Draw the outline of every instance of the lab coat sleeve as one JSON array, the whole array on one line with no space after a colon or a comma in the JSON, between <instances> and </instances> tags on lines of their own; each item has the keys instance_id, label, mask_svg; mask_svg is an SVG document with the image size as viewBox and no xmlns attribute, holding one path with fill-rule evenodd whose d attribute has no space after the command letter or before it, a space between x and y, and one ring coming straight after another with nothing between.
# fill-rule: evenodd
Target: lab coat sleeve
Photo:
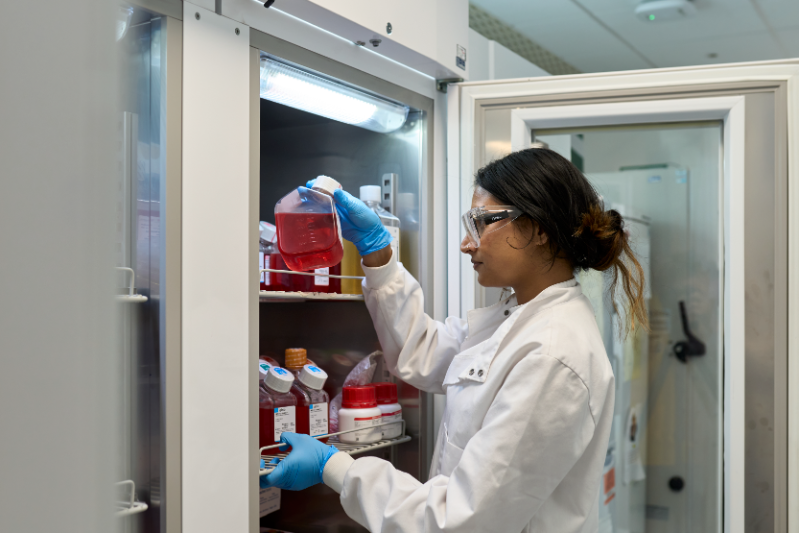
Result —
<instances>
[{"instance_id":1,"label":"lab coat sleeve","mask_svg":"<svg viewBox=\"0 0 799 533\"><path fill-rule=\"evenodd\" d=\"M365 277L363 288L366 305L371 315L389 370L402 380L424 391L443 394L442 384L449 365L456 354L460 352L460 347L467 334L467 321L457 318L449 318L443 323L433 319L424 313L424 297L419 283L393 256L388 264L377 268L364 267Z\"/></svg>"},{"instance_id":2,"label":"lab coat sleeve","mask_svg":"<svg viewBox=\"0 0 799 533\"><path fill-rule=\"evenodd\" d=\"M556 359L540 355L528 355L512 370L489 409L485 424L461 451L452 431L443 436L444 454L457 463L449 477L438 475L423 484L408 474L396 470L390 463L377 458L360 458L348 465L339 485L342 489L340 498L346 514L373 532L403 532L496 531L516 533L525 527L582 455L594 435L595 423L589 408L589 391L578 376ZM477 383L468 383L463 386L481 386Z\"/></svg>"}]
</instances>

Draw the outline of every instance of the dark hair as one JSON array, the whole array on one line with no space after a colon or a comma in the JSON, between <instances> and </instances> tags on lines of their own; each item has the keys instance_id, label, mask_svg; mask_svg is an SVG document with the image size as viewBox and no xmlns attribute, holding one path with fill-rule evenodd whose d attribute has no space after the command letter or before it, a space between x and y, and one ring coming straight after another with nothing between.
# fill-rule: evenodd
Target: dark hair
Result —
<instances>
[{"instance_id":1,"label":"dark hair","mask_svg":"<svg viewBox=\"0 0 799 533\"><path fill-rule=\"evenodd\" d=\"M514 206L524 212L526 218L535 222L548 237L552 253L553 265L557 257L566 257L576 269L585 270L611 271L613 280L609 288L611 300L616 311L615 293L619 280L629 303L629 326L633 328L638 324L649 329L644 299L644 281L643 270L630 247L622 215L614 210L605 210L602 200L584 175L569 161L554 151L544 148L530 148L512 153L481 168L476 175L475 184L494 196L500 203Z\"/></svg>"}]
</instances>

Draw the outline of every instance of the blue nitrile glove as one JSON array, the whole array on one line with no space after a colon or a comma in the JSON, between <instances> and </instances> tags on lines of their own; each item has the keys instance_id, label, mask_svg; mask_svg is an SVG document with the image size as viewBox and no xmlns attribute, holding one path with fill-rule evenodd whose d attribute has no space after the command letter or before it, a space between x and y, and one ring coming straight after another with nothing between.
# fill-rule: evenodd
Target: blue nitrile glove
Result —
<instances>
[{"instance_id":1,"label":"blue nitrile glove","mask_svg":"<svg viewBox=\"0 0 799 533\"><path fill-rule=\"evenodd\" d=\"M392 237L383 225L376 213L369 208L361 201L342 189L337 189L334 193L334 198L341 223L342 234L344 238L352 242L356 247L361 256L365 256L371 253L382 249L390 245L392 241ZM308 188L312 188L314 180L307 182Z\"/></svg>"},{"instance_id":2,"label":"blue nitrile glove","mask_svg":"<svg viewBox=\"0 0 799 533\"><path fill-rule=\"evenodd\" d=\"M282 432L280 441L292 446L292 450L286 458L282 460L272 472L260 478L260 484L261 488L275 487L290 490L301 490L323 482L322 476L326 462L338 451L335 447L326 445L308 435L286 432Z\"/></svg>"}]
</instances>

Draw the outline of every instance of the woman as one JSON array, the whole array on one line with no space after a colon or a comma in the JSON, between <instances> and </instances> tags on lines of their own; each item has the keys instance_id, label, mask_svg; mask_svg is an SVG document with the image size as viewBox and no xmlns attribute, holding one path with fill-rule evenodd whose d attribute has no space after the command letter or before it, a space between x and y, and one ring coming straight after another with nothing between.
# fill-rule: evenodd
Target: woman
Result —
<instances>
[{"instance_id":1,"label":"woman","mask_svg":"<svg viewBox=\"0 0 799 533\"><path fill-rule=\"evenodd\" d=\"M447 405L434 454L430 479L424 484L385 461L371 457L355 459L307 436L283 433L283 440L294 447L291 455L261 480L262 485L298 490L322 481L340 493L345 512L372 532L494 531L577 532L597 531L600 479L613 416L614 378L591 306L574 277L574 271L591 268L602 271L612 269L622 286L632 327L647 324L642 294L644 273L630 250L620 213L603 210L601 200L581 172L556 152L532 147L491 163L477 172L471 210L463 216L467 231L460 250L470 256L481 286L512 288L514 294L493 306L469 312L467 319L449 318L442 324L423 314L423 294L417 281L391 256L390 237L373 213L343 190L335 193L344 237L353 242L362 256L365 274L364 293L387 363L396 376L424 391L447 394Z\"/></svg>"}]
</instances>

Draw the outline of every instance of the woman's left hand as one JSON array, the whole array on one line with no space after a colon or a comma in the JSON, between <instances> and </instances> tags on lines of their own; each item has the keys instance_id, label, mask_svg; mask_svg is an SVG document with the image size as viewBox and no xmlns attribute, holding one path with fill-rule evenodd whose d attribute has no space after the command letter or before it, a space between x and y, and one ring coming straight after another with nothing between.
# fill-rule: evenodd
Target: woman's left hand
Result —
<instances>
[{"instance_id":1,"label":"woman's left hand","mask_svg":"<svg viewBox=\"0 0 799 533\"><path fill-rule=\"evenodd\" d=\"M333 446L326 445L308 435L285 432L281 434L281 442L291 446L292 450L288 457L282 460L273 471L265 476L260 477L260 488L266 488L273 487L290 490L302 490L311 486L321 483L325 464L338 450ZM261 467L266 466L261 459Z\"/></svg>"}]
</instances>

